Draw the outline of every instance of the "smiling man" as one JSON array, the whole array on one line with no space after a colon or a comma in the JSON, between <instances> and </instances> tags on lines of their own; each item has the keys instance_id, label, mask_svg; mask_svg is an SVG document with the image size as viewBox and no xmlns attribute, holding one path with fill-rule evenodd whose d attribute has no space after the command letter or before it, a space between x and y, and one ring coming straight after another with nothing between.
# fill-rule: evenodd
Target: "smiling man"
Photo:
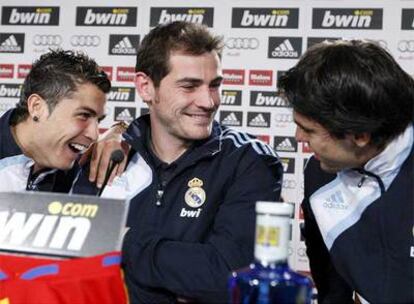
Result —
<instances>
[{"instance_id":1,"label":"smiling man","mask_svg":"<svg viewBox=\"0 0 414 304\"><path fill-rule=\"evenodd\" d=\"M103 119L106 96L110 89L110 82L105 73L100 70L95 61L80 53L74 53L70 51L56 50L43 55L35 62L23 85L20 100L14 109L9 110L0 119L0 191L17 191L32 190L62 192L69 192L79 169L77 162L79 156L98 138L98 122Z\"/></svg>"},{"instance_id":2,"label":"smiling man","mask_svg":"<svg viewBox=\"0 0 414 304\"><path fill-rule=\"evenodd\" d=\"M305 195L302 205L305 218L304 234L312 273L318 292L319 303L353 303L353 291L370 303L414 303L414 239L413 234L414 212L413 181L414 163L413 136L414 80L398 66L392 56L379 46L371 42L354 40L319 44L309 49L300 60L278 83L281 93L292 105L297 126L296 137L298 141L308 143L314 154L305 168Z\"/></svg>"},{"instance_id":3,"label":"smiling man","mask_svg":"<svg viewBox=\"0 0 414 304\"><path fill-rule=\"evenodd\" d=\"M221 39L212 35L204 26L183 22L174 22L169 24L157 26L144 38L138 50L136 69L136 88L144 102L148 105L149 113L133 121L124 135L131 148L126 172L106 189L110 192L114 188L132 197L128 218L129 229L124 239L123 260L126 281L132 303L174 303L178 301L215 302L227 302L227 280L231 270L246 266L253 260L255 214L255 202L259 200L280 201L282 166L273 149L251 136L220 125L214 118L220 103L220 87L223 79L220 59L222 43ZM111 196L105 190L103 196Z\"/></svg>"}]
</instances>

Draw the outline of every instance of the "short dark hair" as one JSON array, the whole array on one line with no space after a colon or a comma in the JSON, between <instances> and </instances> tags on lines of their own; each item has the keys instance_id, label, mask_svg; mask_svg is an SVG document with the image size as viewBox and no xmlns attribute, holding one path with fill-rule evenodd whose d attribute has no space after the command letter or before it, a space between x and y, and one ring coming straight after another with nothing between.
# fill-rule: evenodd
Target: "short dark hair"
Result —
<instances>
[{"instance_id":1,"label":"short dark hair","mask_svg":"<svg viewBox=\"0 0 414 304\"><path fill-rule=\"evenodd\" d=\"M111 85L107 75L101 70L95 61L83 53L66 50L56 49L44 54L37 60L34 63L22 86L20 99L16 106L12 121L12 126L26 119L28 115L27 100L31 94L37 94L43 98L47 103L50 111L52 111L56 105L62 98L70 96L76 90L78 85L88 83L96 85L102 92L107 93L110 91Z\"/></svg>"},{"instance_id":2,"label":"short dark hair","mask_svg":"<svg viewBox=\"0 0 414 304\"><path fill-rule=\"evenodd\" d=\"M404 131L408 124L413 121L414 97L414 81L412 77L402 70L390 54L376 43L362 40L350 40L348 41L322 42L308 49L296 66L289 70L278 82L278 90L290 103L295 111L319 123L337 138L343 138L347 134L356 134L369 133L373 144L380 147Z\"/></svg>"},{"instance_id":3,"label":"short dark hair","mask_svg":"<svg viewBox=\"0 0 414 304\"><path fill-rule=\"evenodd\" d=\"M184 54L197 55L201 55L207 52L216 51L220 58L223 45L222 37L213 35L209 31L206 26L194 23L179 21L175 22L159 25L149 32L142 41L138 49L135 72L143 72L151 78L155 86L158 87L161 81L170 71L169 62L170 54L175 51L183 52Z\"/></svg>"}]
</instances>

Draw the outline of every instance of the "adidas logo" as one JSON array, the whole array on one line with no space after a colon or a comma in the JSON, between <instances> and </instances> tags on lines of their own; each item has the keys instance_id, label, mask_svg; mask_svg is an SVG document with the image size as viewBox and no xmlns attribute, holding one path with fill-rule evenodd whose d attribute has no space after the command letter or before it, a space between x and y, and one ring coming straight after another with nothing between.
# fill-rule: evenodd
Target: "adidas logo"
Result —
<instances>
[{"instance_id":1,"label":"adidas logo","mask_svg":"<svg viewBox=\"0 0 414 304\"><path fill-rule=\"evenodd\" d=\"M111 54L130 54L135 55L137 51L136 50L136 49L132 44L129 38L129 37L126 36L111 48Z\"/></svg>"},{"instance_id":2,"label":"adidas logo","mask_svg":"<svg viewBox=\"0 0 414 304\"><path fill-rule=\"evenodd\" d=\"M289 39L285 39L283 42L272 51L272 55L273 57L284 58L295 58L299 57L299 53L294 49Z\"/></svg>"},{"instance_id":3,"label":"adidas logo","mask_svg":"<svg viewBox=\"0 0 414 304\"><path fill-rule=\"evenodd\" d=\"M12 34L0 44L0 52L6 52L19 53L23 51L22 48L17 41L17 40L14 34Z\"/></svg>"},{"instance_id":4,"label":"adidas logo","mask_svg":"<svg viewBox=\"0 0 414 304\"><path fill-rule=\"evenodd\" d=\"M234 112L230 112L222 121L222 124L228 126L241 126L241 122L238 119L235 113Z\"/></svg>"},{"instance_id":5,"label":"adidas logo","mask_svg":"<svg viewBox=\"0 0 414 304\"><path fill-rule=\"evenodd\" d=\"M344 210L348 209L348 207L344 200L341 192L339 190L328 197L323 204L323 205L325 208L334 209L339 209Z\"/></svg>"},{"instance_id":6,"label":"adidas logo","mask_svg":"<svg viewBox=\"0 0 414 304\"><path fill-rule=\"evenodd\" d=\"M277 151L293 152L297 151L296 150L292 143L290 139L286 137L286 138L277 145L276 148Z\"/></svg>"},{"instance_id":7,"label":"adidas logo","mask_svg":"<svg viewBox=\"0 0 414 304\"><path fill-rule=\"evenodd\" d=\"M267 127L269 126L269 122L265 120L265 119L262 113L258 113L254 118L250 120L249 125L249 126L254 127Z\"/></svg>"},{"instance_id":8,"label":"adidas logo","mask_svg":"<svg viewBox=\"0 0 414 304\"><path fill-rule=\"evenodd\" d=\"M133 117L128 109L124 109L116 116L115 120L118 121L126 121L130 122L130 121L134 120L134 117Z\"/></svg>"}]
</instances>

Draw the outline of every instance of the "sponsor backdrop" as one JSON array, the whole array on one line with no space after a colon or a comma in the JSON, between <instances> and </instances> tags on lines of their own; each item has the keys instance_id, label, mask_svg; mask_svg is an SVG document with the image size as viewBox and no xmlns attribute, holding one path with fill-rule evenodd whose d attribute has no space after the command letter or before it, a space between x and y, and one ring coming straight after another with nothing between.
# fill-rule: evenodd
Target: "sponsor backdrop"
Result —
<instances>
[{"instance_id":1,"label":"sponsor backdrop","mask_svg":"<svg viewBox=\"0 0 414 304\"><path fill-rule=\"evenodd\" d=\"M120 6L104 5L98 0L49 1L21 0L12 1L0 0L0 114L12 106L18 101L22 81L29 71L33 61L50 48L72 49L85 51L99 63L110 76L114 86L108 96L107 117L102 124L102 128L109 127L114 121L125 120L129 121L148 111L135 91L133 83L135 57L137 44L150 29L160 23L176 20L185 20L204 24L225 38L225 47L223 57L224 79L222 94L222 105L216 117L224 124L256 135L276 149L282 159L285 172L282 192L285 200L296 203L295 218L292 222L293 231L290 252L290 263L297 270L309 270L300 228L303 218L299 206L303 193L303 167L310 155L308 147L294 140L295 128L290 107L276 95L275 90L278 77L295 64L298 59L308 47L325 39L352 38L368 38L376 41L389 50L405 70L414 75L414 0L373 0L359 1L293 0L289 1L245 0L231 1L209 0L180 2L176 1L124 0Z\"/></svg>"}]
</instances>

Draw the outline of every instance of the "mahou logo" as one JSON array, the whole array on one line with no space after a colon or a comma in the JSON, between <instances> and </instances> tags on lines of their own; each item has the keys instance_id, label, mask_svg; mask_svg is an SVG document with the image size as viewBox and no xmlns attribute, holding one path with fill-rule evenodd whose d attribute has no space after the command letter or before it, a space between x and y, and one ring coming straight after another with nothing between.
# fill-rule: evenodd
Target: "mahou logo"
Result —
<instances>
[{"instance_id":1,"label":"mahou logo","mask_svg":"<svg viewBox=\"0 0 414 304\"><path fill-rule=\"evenodd\" d=\"M29 73L32 67L32 65L30 64L19 64L17 68L17 78L22 79L26 78L26 77Z\"/></svg>"},{"instance_id":2,"label":"mahou logo","mask_svg":"<svg viewBox=\"0 0 414 304\"><path fill-rule=\"evenodd\" d=\"M129 82L134 82L135 78L135 68L133 67L119 67L118 66L117 71L116 81Z\"/></svg>"},{"instance_id":3,"label":"mahou logo","mask_svg":"<svg viewBox=\"0 0 414 304\"><path fill-rule=\"evenodd\" d=\"M244 85L245 79L245 70L231 69L223 69L223 78L224 76L223 84L226 85Z\"/></svg>"},{"instance_id":4,"label":"mahou logo","mask_svg":"<svg viewBox=\"0 0 414 304\"><path fill-rule=\"evenodd\" d=\"M3 6L2 11L2 25L24 25L55 26L59 25L59 15L60 7L37 7L21 6L19 7Z\"/></svg>"},{"instance_id":5,"label":"mahou logo","mask_svg":"<svg viewBox=\"0 0 414 304\"><path fill-rule=\"evenodd\" d=\"M270 144L270 136L268 135L255 135L256 138L262 141L267 144Z\"/></svg>"},{"instance_id":6,"label":"mahou logo","mask_svg":"<svg viewBox=\"0 0 414 304\"><path fill-rule=\"evenodd\" d=\"M249 75L249 85L254 86L272 86L273 80L273 71L271 70L250 70Z\"/></svg>"},{"instance_id":7,"label":"mahou logo","mask_svg":"<svg viewBox=\"0 0 414 304\"><path fill-rule=\"evenodd\" d=\"M105 72L108 77L108 78L111 82L113 78L113 67L111 66L101 66L101 69Z\"/></svg>"},{"instance_id":8,"label":"mahou logo","mask_svg":"<svg viewBox=\"0 0 414 304\"><path fill-rule=\"evenodd\" d=\"M222 90L221 105L228 105L237 106L241 106L242 96L242 91L238 90Z\"/></svg>"},{"instance_id":9,"label":"mahou logo","mask_svg":"<svg viewBox=\"0 0 414 304\"><path fill-rule=\"evenodd\" d=\"M150 14L150 26L154 27L158 25L175 21L185 21L187 22L203 24L209 27L213 27L214 8L208 7L151 7Z\"/></svg>"},{"instance_id":10,"label":"mahou logo","mask_svg":"<svg viewBox=\"0 0 414 304\"><path fill-rule=\"evenodd\" d=\"M137 7L76 7L76 26L124 26L135 27L137 23Z\"/></svg>"},{"instance_id":11,"label":"mahou logo","mask_svg":"<svg viewBox=\"0 0 414 304\"><path fill-rule=\"evenodd\" d=\"M13 78L14 70L14 65L12 64L0 64L0 78Z\"/></svg>"},{"instance_id":12,"label":"mahou logo","mask_svg":"<svg viewBox=\"0 0 414 304\"><path fill-rule=\"evenodd\" d=\"M232 28L298 28L298 24L299 10L298 8L233 8L232 13Z\"/></svg>"},{"instance_id":13,"label":"mahou logo","mask_svg":"<svg viewBox=\"0 0 414 304\"><path fill-rule=\"evenodd\" d=\"M107 96L108 101L121 102L134 102L135 100L135 88L129 87L111 87L111 89Z\"/></svg>"},{"instance_id":14,"label":"mahou logo","mask_svg":"<svg viewBox=\"0 0 414 304\"><path fill-rule=\"evenodd\" d=\"M402 9L402 13L401 28L403 30L414 30L414 9L404 9L406 8Z\"/></svg>"},{"instance_id":15,"label":"mahou logo","mask_svg":"<svg viewBox=\"0 0 414 304\"><path fill-rule=\"evenodd\" d=\"M312 28L317 29L382 29L383 17L383 9L359 8L347 8L343 9L333 8L313 8L312 24Z\"/></svg>"}]
</instances>

